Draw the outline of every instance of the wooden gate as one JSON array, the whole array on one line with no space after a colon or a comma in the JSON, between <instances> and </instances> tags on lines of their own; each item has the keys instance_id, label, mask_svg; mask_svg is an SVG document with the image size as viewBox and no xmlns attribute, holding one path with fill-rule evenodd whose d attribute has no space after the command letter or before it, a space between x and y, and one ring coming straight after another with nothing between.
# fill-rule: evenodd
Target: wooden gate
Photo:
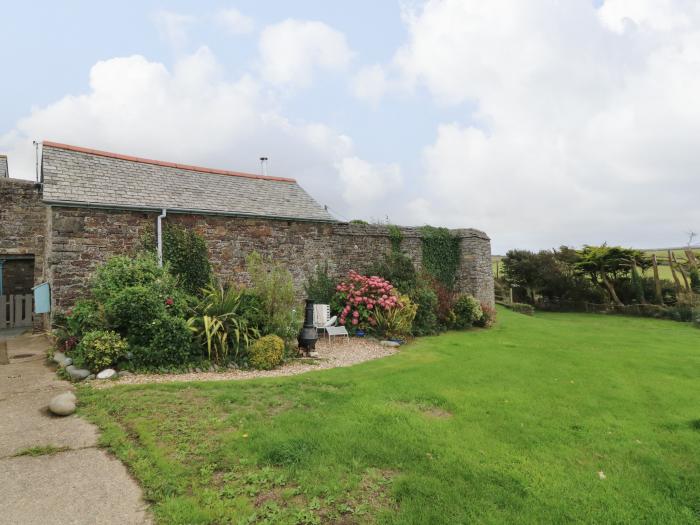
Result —
<instances>
[{"instance_id":1,"label":"wooden gate","mask_svg":"<svg viewBox=\"0 0 700 525\"><path fill-rule=\"evenodd\" d=\"M27 294L25 295L0 295L0 329L8 328L33 326L33 294Z\"/></svg>"}]
</instances>

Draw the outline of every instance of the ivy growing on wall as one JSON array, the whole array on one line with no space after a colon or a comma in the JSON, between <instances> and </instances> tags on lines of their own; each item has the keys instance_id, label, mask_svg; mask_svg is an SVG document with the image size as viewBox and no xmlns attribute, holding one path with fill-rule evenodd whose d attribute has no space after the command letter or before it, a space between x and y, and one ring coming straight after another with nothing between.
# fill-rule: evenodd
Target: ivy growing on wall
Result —
<instances>
[{"instance_id":1,"label":"ivy growing on wall","mask_svg":"<svg viewBox=\"0 0 700 525\"><path fill-rule=\"evenodd\" d=\"M401 244L403 240L403 234L398 226L394 225L389 225L388 228L389 237L392 251L395 253L401 252Z\"/></svg>"},{"instance_id":2,"label":"ivy growing on wall","mask_svg":"<svg viewBox=\"0 0 700 525\"><path fill-rule=\"evenodd\" d=\"M163 261L169 264L170 272L179 278L183 287L188 293L197 295L209 282L211 278L211 267L208 257L208 251L204 238L194 231L177 225L164 222L162 234L163 244ZM155 233L150 229L144 236L142 242L145 248L150 251L156 251Z\"/></svg>"},{"instance_id":3,"label":"ivy growing on wall","mask_svg":"<svg viewBox=\"0 0 700 525\"><path fill-rule=\"evenodd\" d=\"M461 253L459 238L454 235L446 228L440 228L429 226L425 226L421 228L422 240L422 255L423 267L425 271L449 289L453 288L456 280L456 276L459 265Z\"/></svg>"}]
</instances>

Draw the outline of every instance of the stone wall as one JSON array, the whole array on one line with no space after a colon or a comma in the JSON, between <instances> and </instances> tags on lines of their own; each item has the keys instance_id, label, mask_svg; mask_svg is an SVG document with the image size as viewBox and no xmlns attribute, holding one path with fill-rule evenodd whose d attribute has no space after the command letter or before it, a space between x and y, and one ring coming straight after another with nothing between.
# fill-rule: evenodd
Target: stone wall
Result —
<instances>
[{"instance_id":1,"label":"stone wall","mask_svg":"<svg viewBox=\"0 0 700 525\"><path fill-rule=\"evenodd\" d=\"M0 178L0 259L3 255L18 256L34 256L33 285L44 281L44 260L47 225L47 209L42 202L40 191L33 181L5 178ZM37 328L42 325L42 316L38 316L34 323Z\"/></svg>"},{"instance_id":2,"label":"stone wall","mask_svg":"<svg viewBox=\"0 0 700 525\"><path fill-rule=\"evenodd\" d=\"M317 265L327 262L332 273L339 278L352 268L361 272L390 249L388 228L383 226L303 222L211 216L171 214L164 220L196 230L207 240L210 259L216 274L220 279L248 283L248 276L245 270L245 258L253 250L285 263L292 274L299 297L303 295L303 283ZM48 274L53 284L55 307L65 309L85 292L88 278L96 266L115 254L133 254L138 248L143 234L155 224L156 213L78 208L53 207L51 214L51 249L48 258ZM493 283L491 275L490 242L484 233L474 230L458 230L463 252L456 285L460 291L472 293L483 301L493 305ZM403 236L402 249L410 255L417 267L421 267L422 245L418 228L402 228Z\"/></svg>"}]
</instances>

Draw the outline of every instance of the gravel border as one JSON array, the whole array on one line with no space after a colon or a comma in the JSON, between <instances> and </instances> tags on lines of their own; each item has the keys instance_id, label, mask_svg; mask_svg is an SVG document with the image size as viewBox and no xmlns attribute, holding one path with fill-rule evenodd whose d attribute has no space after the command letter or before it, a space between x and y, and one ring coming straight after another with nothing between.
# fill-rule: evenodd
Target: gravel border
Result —
<instances>
[{"instance_id":1,"label":"gravel border","mask_svg":"<svg viewBox=\"0 0 700 525\"><path fill-rule=\"evenodd\" d=\"M315 348L320 357L313 360L309 358L295 359L286 363L279 368L267 371L255 370L240 370L236 369L218 372L209 372L170 374L136 374L120 378L116 380L93 380L89 384L95 388L107 388L120 385L200 381L215 381L242 380L267 377L279 377L296 375L311 371L350 366L367 361L382 358L397 353L398 349L381 345L378 341L370 339L352 338L348 341L337 337L330 346L326 340L319 340Z\"/></svg>"}]
</instances>

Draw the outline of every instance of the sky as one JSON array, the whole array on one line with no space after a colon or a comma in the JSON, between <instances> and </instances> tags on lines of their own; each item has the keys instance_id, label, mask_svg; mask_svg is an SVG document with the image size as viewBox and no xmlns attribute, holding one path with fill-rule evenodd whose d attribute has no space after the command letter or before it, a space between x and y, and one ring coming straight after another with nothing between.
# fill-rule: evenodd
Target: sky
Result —
<instances>
[{"instance_id":1,"label":"sky","mask_svg":"<svg viewBox=\"0 0 700 525\"><path fill-rule=\"evenodd\" d=\"M684 245L688 231L700 231L700 2L693 0L352 0L239 1L21 2L0 0L3 21L0 41L0 153L8 155L11 177L34 178L33 140L49 140L168 161L258 173L260 156L270 157L268 174L295 178L319 203L328 205L336 217L403 224L479 228L491 236L493 252L607 243L644 248Z\"/></svg>"}]
</instances>

